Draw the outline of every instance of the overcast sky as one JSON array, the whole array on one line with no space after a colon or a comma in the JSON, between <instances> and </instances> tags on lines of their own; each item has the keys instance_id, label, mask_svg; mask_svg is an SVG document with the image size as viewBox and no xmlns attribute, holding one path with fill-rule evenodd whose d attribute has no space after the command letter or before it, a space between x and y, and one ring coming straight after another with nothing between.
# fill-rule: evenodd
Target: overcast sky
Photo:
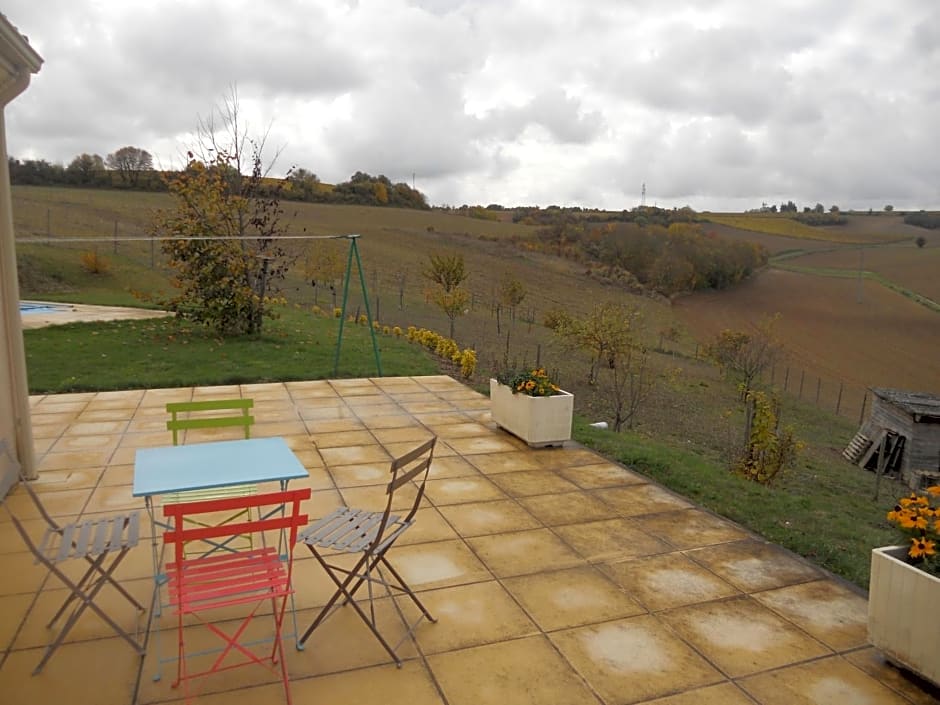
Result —
<instances>
[{"instance_id":1,"label":"overcast sky","mask_svg":"<svg viewBox=\"0 0 940 705\"><path fill-rule=\"evenodd\" d=\"M269 146L283 148L276 171L300 165L329 183L346 180L357 170L415 184L435 204L574 205L620 209L639 205L644 182L647 204L736 211L792 198L800 206L940 208L940 3L935 0L574 0L284 0L117 1L101 0L5 0L3 11L46 61L28 90L7 108L8 152L19 158L41 158L66 164L82 151L104 155L128 144L145 148L163 168L179 168L199 117L208 116L235 84L252 133L270 128Z\"/></svg>"}]
</instances>

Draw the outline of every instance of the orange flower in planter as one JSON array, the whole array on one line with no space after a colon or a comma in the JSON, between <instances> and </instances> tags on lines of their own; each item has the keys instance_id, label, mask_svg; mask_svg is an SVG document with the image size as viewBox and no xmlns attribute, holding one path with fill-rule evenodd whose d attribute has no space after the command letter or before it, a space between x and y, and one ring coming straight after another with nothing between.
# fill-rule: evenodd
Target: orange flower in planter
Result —
<instances>
[{"instance_id":1,"label":"orange flower in planter","mask_svg":"<svg viewBox=\"0 0 940 705\"><path fill-rule=\"evenodd\" d=\"M925 493L915 493L899 499L897 505L887 513L887 520L896 526L910 541L908 552L909 562L923 570L935 575L940 574L940 567L936 562L936 544L940 539L940 490L940 486L933 486L926 489Z\"/></svg>"}]
</instances>

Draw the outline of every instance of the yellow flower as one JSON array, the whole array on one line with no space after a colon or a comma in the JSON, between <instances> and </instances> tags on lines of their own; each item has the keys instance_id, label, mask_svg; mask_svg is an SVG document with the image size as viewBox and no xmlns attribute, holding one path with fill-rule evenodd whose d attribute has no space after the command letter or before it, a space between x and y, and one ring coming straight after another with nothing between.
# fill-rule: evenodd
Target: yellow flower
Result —
<instances>
[{"instance_id":1,"label":"yellow flower","mask_svg":"<svg viewBox=\"0 0 940 705\"><path fill-rule=\"evenodd\" d=\"M926 488L926 492L934 496L940 496L940 485L937 485Z\"/></svg>"},{"instance_id":2,"label":"yellow flower","mask_svg":"<svg viewBox=\"0 0 940 705\"><path fill-rule=\"evenodd\" d=\"M912 545L909 551L909 555L914 558L919 558L935 555L935 542L923 537L919 537L917 538L911 538Z\"/></svg>"}]
</instances>

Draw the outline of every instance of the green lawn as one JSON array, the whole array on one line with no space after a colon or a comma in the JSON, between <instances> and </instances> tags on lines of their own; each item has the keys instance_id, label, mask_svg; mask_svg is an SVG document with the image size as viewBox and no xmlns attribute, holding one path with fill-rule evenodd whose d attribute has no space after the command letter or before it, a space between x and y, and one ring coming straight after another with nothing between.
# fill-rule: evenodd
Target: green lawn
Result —
<instances>
[{"instance_id":1,"label":"green lawn","mask_svg":"<svg viewBox=\"0 0 940 705\"><path fill-rule=\"evenodd\" d=\"M334 377L333 372L339 321L289 309L281 320L266 323L264 334L258 338L218 339L199 328L171 319L151 319L102 323L77 323L24 331L30 393L56 393L76 391L167 387L313 379ZM377 334L383 375L388 376L438 374L438 366L423 348L393 337ZM345 327L337 377L365 377L378 375L369 329L348 323Z\"/></svg>"}]
</instances>

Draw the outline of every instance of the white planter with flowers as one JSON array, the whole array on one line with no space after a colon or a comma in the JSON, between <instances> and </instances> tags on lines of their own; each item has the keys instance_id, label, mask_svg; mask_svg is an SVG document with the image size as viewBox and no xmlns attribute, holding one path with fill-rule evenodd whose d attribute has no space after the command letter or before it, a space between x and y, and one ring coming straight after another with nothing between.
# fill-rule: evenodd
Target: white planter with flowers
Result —
<instances>
[{"instance_id":1,"label":"white planter with flowers","mask_svg":"<svg viewBox=\"0 0 940 705\"><path fill-rule=\"evenodd\" d=\"M869 597L869 640L889 661L907 669L940 686L940 578L936 576L937 539L940 528L940 515L936 514L940 487L930 487L928 493L904 498L887 517L910 539L906 545L877 548L872 551Z\"/></svg>"},{"instance_id":2,"label":"white planter with flowers","mask_svg":"<svg viewBox=\"0 0 940 705\"><path fill-rule=\"evenodd\" d=\"M493 421L500 427L523 440L530 446L537 447L560 445L571 438L573 407L573 394L555 387L548 396L532 396L524 391L513 392L512 387L490 378L491 410Z\"/></svg>"}]
</instances>

